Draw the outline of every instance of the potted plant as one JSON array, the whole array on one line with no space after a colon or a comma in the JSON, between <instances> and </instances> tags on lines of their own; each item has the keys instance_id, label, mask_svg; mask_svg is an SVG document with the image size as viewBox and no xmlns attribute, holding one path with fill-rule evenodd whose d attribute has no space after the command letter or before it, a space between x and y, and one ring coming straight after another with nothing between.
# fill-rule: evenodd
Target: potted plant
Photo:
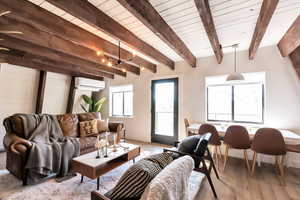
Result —
<instances>
[{"instance_id":1,"label":"potted plant","mask_svg":"<svg viewBox=\"0 0 300 200\"><path fill-rule=\"evenodd\" d=\"M97 100L91 99L93 98L86 96L88 95L82 95L82 98L84 102L84 104L81 104L81 108L86 112L100 112L103 105L106 100L106 98L104 97L100 98L102 99Z\"/></svg>"}]
</instances>

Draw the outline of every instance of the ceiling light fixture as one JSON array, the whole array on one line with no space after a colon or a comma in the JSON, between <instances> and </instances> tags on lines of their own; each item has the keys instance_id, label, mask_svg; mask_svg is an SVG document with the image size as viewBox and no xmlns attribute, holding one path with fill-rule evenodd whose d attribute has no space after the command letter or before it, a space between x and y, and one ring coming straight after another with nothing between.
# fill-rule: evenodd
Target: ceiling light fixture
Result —
<instances>
[{"instance_id":1,"label":"ceiling light fixture","mask_svg":"<svg viewBox=\"0 0 300 200\"><path fill-rule=\"evenodd\" d=\"M241 73L237 73L237 55L236 57L237 52L236 51L238 47L238 44L234 44L235 45L231 45L233 46L231 47L235 49L234 56L234 73L231 74L227 76L226 81L242 81L246 79L244 77Z\"/></svg>"},{"instance_id":2,"label":"ceiling light fixture","mask_svg":"<svg viewBox=\"0 0 300 200\"><path fill-rule=\"evenodd\" d=\"M97 51L97 56L100 56L101 54L101 52L99 51Z\"/></svg>"},{"instance_id":3,"label":"ceiling light fixture","mask_svg":"<svg viewBox=\"0 0 300 200\"><path fill-rule=\"evenodd\" d=\"M143 67L141 67L141 71L144 71L145 68Z\"/></svg>"},{"instance_id":4,"label":"ceiling light fixture","mask_svg":"<svg viewBox=\"0 0 300 200\"><path fill-rule=\"evenodd\" d=\"M110 67L112 67L112 63L110 61L106 64Z\"/></svg>"}]
</instances>

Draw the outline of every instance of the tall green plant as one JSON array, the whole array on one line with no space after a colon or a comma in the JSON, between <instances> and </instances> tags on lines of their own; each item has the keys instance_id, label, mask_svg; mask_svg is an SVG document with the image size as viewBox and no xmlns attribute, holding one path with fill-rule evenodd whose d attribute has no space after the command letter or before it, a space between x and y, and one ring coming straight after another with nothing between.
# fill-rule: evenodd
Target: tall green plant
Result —
<instances>
[{"instance_id":1,"label":"tall green plant","mask_svg":"<svg viewBox=\"0 0 300 200\"><path fill-rule=\"evenodd\" d=\"M89 97L86 95L82 95L82 98L84 102L84 104L81 104L81 108L86 112L100 112L103 105L106 100L106 99L107 98L103 97L99 100L94 100L90 97ZM86 108L87 107L89 108Z\"/></svg>"}]
</instances>

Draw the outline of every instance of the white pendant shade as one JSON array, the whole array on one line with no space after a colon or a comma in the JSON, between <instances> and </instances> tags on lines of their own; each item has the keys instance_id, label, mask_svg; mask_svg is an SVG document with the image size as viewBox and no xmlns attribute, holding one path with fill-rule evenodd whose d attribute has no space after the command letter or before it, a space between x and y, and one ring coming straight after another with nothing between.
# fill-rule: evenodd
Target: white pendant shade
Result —
<instances>
[{"instance_id":1,"label":"white pendant shade","mask_svg":"<svg viewBox=\"0 0 300 200\"><path fill-rule=\"evenodd\" d=\"M229 75L228 76L226 79L226 81L241 81L245 80L244 76L240 73L237 73L237 71L236 66L237 68L236 59L237 61L236 54L236 49L238 48L238 44L236 44L231 46L235 49L234 54L234 73L233 73Z\"/></svg>"},{"instance_id":2,"label":"white pendant shade","mask_svg":"<svg viewBox=\"0 0 300 200\"><path fill-rule=\"evenodd\" d=\"M244 76L242 74L238 73L233 73L229 75L228 76L226 80L227 81L241 81L245 80Z\"/></svg>"}]
</instances>

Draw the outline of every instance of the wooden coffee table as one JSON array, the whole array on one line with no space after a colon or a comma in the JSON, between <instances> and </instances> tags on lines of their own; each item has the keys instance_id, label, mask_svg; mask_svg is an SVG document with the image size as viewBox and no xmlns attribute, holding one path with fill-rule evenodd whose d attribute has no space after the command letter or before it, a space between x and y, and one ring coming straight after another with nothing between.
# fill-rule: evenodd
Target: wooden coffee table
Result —
<instances>
[{"instance_id":1,"label":"wooden coffee table","mask_svg":"<svg viewBox=\"0 0 300 200\"><path fill-rule=\"evenodd\" d=\"M112 152L112 148L108 148L108 157L106 158L103 157L96 159L97 151L96 151L73 158L72 163L72 171L75 172L79 173L82 175L81 180L82 183L83 181L83 177L85 176L91 179L96 179L97 177L97 190L99 190L99 184L100 176L121 165L131 160L133 160L133 162L135 158L140 155L140 146L132 144L126 143L121 143L121 147L118 147L116 152ZM124 147L128 147L128 149L121 148Z\"/></svg>"}]
</instances>

